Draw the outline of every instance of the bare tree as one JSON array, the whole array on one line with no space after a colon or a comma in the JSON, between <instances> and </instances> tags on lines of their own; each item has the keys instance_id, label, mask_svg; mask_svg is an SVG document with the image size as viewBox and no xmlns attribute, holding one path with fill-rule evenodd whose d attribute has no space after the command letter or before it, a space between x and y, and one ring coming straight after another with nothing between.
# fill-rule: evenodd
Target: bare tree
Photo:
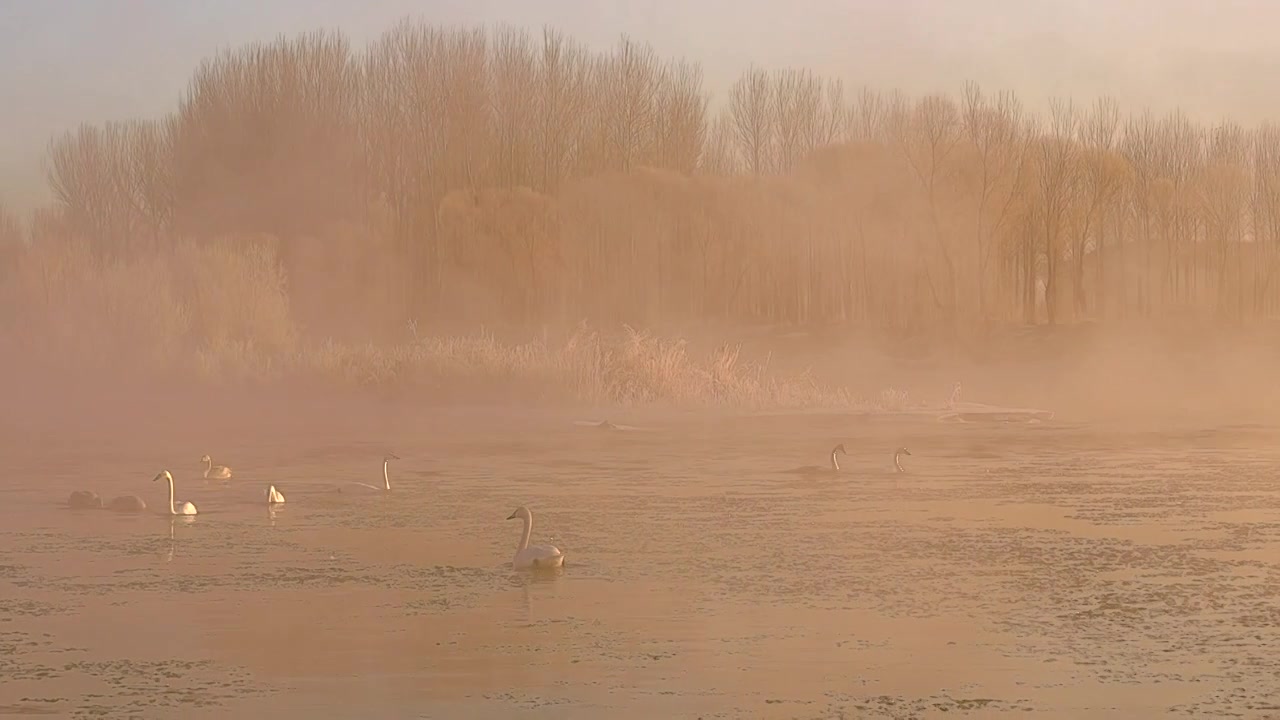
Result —
<instances>
[{"instance_id":1,"label":"bare tree","mask_svg":"<svg viewBox=\"0 0 1280 720\"><path fill-rule=\"evenodd\" d=\"M701 157L699 171L709 175L727 176L737 173L742 165L736 149L733 119L728 110L722 110L715 118L708 131L703 153Z\"/></svg>"},{"instance_id":2,"label":"bare tree","mask_svg":"<svg viewBox=\"0 0 1280 720\"><path fill-rule=\"evenodd\" d=\"M1253 174L1248 201L1251 219L1251 232L1256 261L1260 276L1254 305L1257 312L1271 314L1277 311L1276 277L1280 272L1280 127L1269 123L1254 130L1249 149Z\"/></svg>"},{"instance_id":3,"label":"bare tree","mask_svg":"<svg viewBox=\"0 0 1280 720\"><path fill-rule=\"evenodd\" d=\"M775 172L786 172L791 170L820 144L827 131L824 115L822 85L812 74L805 70L785 70L776 72L772 80L773 88L771 95L773 106Z\"/></svg>"},{"instance_id":4,"label":"bare tree","mask_svg":"<svg viewBox=\"0 0 1280 720\"><path fill-rule=\"evenodd\" d=\"M638 44L624 35L613 55L602 60L600 75L597 79L601 100L598 115L603 143L602 170L628 170L635 166L652 163L656 147L658 102L662 78L661 65L650 46Z\"/></svg>"},{"instance_id":5,"label":"bare tree","mask_svg":"<svg viewBox=\"0 0 1280 720\"><path fill-rule=\"evenodd\" d=\"M1047 133L1040 137L1038 151L1038 180L1041 197L1045 264L1044 290L1047 322L1052 326L1057 321L1058 270L1062 254L1061 239L1067 214L1079 185L1078 149L1074 142L1077 120L1074 106L1068 101L1052 100L1050 106L1050 122Z\"/></svg>"},{"instance_id":6,"label":"bare tree","mask_svg":"<svg viewBox=\"0 0 1280 720\"><path fill-rule=\"evenodd\" d=\"M756 176L772 172L776 166L773 153L775 128L773 95L774 87L769 81L767 73L760 69L752 68L737 80L730 90L729 99L729 110L737 148L747 171Z\"/></svg>"},{"instance_id":7,"label":"bare tree","mask_svg":"<svg viewBox=\"0 0 1280 720\"><path fill-rule=\"evenodd\" d=\"M23 229L17 218L1 200L0 202L0 279L4 276L14 265L25 244Z\"/></svg>"},{"instance_id":8,"label":"bare tree","mask_svg":"<svg viewBox=\"0 0 1280 720\"><path fill-rule=\"evenodd\" d=\"M67 133L52 143L49 152L49 183L56 201L62 206L75 230L91 241L94 249L105 256L120 257L129 252L141 214L134 192L134 179L129 151L129 125L110 122L103 127L81 126L77 131Z\"/></svg>"},{"instance_id":9,"label":"bare tree","mask_svg":"<svg viewBox=\"0 0 1280 720\"><path fill-rule=\"evenodd\" d=\"M924 194L934 249L943 263L945 290L939 293L931 272L928 276L933 300L953 319L958 303L957 267L950 246L950 238L940 216L939 197L941 183L946 180L951 169L950 160L963 131L956 105L948 98L934 95L921 99L915 107L908 124L898 126L898 143L904 158L917 180Z\"/></svg>"},{"instance_id":10,"label":"bare tree","mask_svg":"<svg viewBox=\"0 0 1280 720\"><path fill-rule=\"evenodd\" d=\"M1152 266L1154 190L1158 178L1157 155L1157 132L1155 122L1149 112L1139 117L1130 118L1126 121L1121 143L1121 151L1128 163L1132 177L1128 194L1130 206L1138 231L1138 243L1141 247L1142 257L1138 273L1137 301L1139 313L1145 315L1151 312L1150 285L1150 270ZM1120 238L1117 247L1121 273L1122 311L1127 310L1127 292L1125 280L1128 274L1125 251L1128 244L1124 238Z\"/></svg>"},{"instance_id":11,"label":"bare tree","mask_svg":"<svg viewBox=\"0 0 1280 720\"><path fill-rule=\"evenodd\" d=\"M850 119L850 134L853 139L866 142L882 139L886 109L886 104L883 97L866 86L860 89L856 103L849 111Z\"/></svg>"},{"instance_id":12,"label":"bare tree","mask_svg":"<svg viewBox=\"0 0 1280 720\"><path fill-rule=\"evenodd\" d=\"M1071 250L1073 262L1072 266L1074 310L1078 318L1088 312L1085 284L1085 256L1091 236L1098 263L1099 292L1102 293L1103 259L1107 214L1122 187L1123 175L1117 171L1113 154L1118 138L1120 116L1118 106L1113 98L1103 97L1097 100L1093 108L1082 121L1079 130L1082 155L1082 168L1081 189L1084 204L1080 226L1076 230Z\"/></svg>"},{"instance_id":13,"label":"bare tree","mask_svg":"<svg viewBox=\"0 0 1280 720\"><path fill-rule=\"evenodd\" d=\"M656 111L656 165L690 175L699 166L707 134L706 108L709 100L702 88L702 75L700 67L684 62L677 62L665 68L661 78Z\"/></svg>"},{"instance_id":14,"label":"bare tree","mask_svg":"<svg viewBox=\"0 0 1280 720\"><path fill-rule=\"evenodd\" d=\"M1220 312L1239 315L1244 312L1244 294L1239 292L1247 281L1238 270L1246 223L1250 186L1248 174L1249 139L1242 127L1233 123L1224 123L1211 131L1208 137L1205 160L1192 184L1196 204L1188 209L1194 217L1202 219L1206 242L1196 242L1206 248L1196 265L1195 272L1207 274L1215 269L1216 299ZM1209 283L1208 277L1201 279L1202 286Z\"/></svg>"},{"instance_id":15,"label":"bare tree","mask_svg":"<svg viewBox=\"0 0 1280 720\"><path fill-rule=\"evenodd\" d=\"M1014 199L1020 190L1026 152L1032 137L1023 121L1021 105L1011 93L1001 92L993 102L984 97L977 84L970 82L965 85L962 97L962 113L964 130L976 153L978 181L976 185L977 205L975 216L976 261L974 265L979 316L985 323L988 319L986 305L987 290L986 281L994 251L989 235L999 230L1007 218Z\"/></svg>"},{"instance_id":16,"label":"bare tree","mask_svg":"<svg viewBox=\"0 0 1280 720\"><path fill-rule=\"evenodd\" d=\"M537 69L537 83L535 123L540 170L539 187L548 190L556 190L564 178L572 172L574 163L578 161L584 140L588 104L598 66L593 62L584 47L565 38L564 34L544 28L542 46Z\"/></svg>"},{"instance_id":17,"label":"bare tree","mask_svg":"<svg viewBox=\"0 0 1280 720\"><path fill-rule=\"evenodd\" d=\"M535 147L533 135L537 88L537 61L532 42L525 31L504 26L494 32L492 62L489 66L493 123L493 146L492 150L493 180L498 186L507 187L533 184Z\"/></svg>"}]
</instances>

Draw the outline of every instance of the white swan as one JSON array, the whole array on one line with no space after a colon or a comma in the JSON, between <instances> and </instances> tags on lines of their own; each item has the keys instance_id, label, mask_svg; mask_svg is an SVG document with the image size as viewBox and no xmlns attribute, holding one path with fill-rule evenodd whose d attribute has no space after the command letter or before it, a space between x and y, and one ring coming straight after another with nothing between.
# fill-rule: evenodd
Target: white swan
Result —
<instances>
[{"instance_id":1,"label":"white swan","mask_svg":"<svg viewBox=\"0 0 1280 720\"><path fill-rule=\"evenodd\" d=\"M384 479L384 485L381 487L359 482L350 483L352 486L361 487L381 492L390 491L388 468L389 461L401 459L399 457L389 452L384 458L384 465L383 469Z\"/></svg>"},{"instance_id":2,"label":"white swan","mask_svg":"<svg viewBox=\"0 0 1280 720\"><path fill-rule=\"evenodd\" d=\"M910 456L911 454L909 450L904 447L899 447L894 454L894 465L898 473L904 473L905 469L901 465L899 459L901 455L905 455Z\"/></svg>"},{"instance_id":3,"label":"white swan","mask_svg":"<svg viewBox=\"0 0 1280 720\"><path fill-rule=\"evenodd\" d=\"M206 454L201 457L200 461L206 463L206 469L204 472L204 478L227 479L232 477L232 470L228 467L219 465L213 466L210 455Z\"/></svg>"},{"instance_id":4,"label":"white swan","mask_svg":"<svg viewBox=\"0 0 1280 720\"><path fill-rule=\"evenodd\" d=\"M270 485L266 492L268 504L281 504L285 502L285 497L272 485Z\"/></svg>"},{"instance_id":5,"label":"white swan","mask_svg":"<svg viewBox=\"0 0 1280 720\"><path fill-rule=\"evenodd\" d=\"M506 519L510 520L519 518L523 520L523 531L513 561L513 569L538 568L554 568L563 566L564 555L557 547L548 544L529 546L532 527L532 514L526 507L520 506Z\"/></svg>"},{"instance_id":6,"label":"white swan","mask_svg":"<svg viewBox=\"0 0 1280 720\"><path fill-rule=\"evenodd\" d=\"M169 515L197 515L197 510L195 505L190 502L182 502L179 506L175 507L174 492L174 479L169 471L165 470L153 478L153 482L162 479L167 480L169 491Z\"/></svg>"}]
</instances>

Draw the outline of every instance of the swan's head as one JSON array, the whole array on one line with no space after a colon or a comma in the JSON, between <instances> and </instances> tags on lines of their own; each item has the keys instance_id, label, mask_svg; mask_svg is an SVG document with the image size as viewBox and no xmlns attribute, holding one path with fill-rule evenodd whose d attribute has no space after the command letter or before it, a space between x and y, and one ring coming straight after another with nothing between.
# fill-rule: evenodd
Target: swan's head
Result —
<instances>
[{"instance_id":1,"label":"swan's head","mask_svg":"<svg viewBox=\"0 0 1280 720\"><path fill-rule=\"evenodd\" d=\"M387 453L384 457L384 462L388 462L392 460L397 460L401 459L396 455L392 453Z\"/></svg>"},{"instance_id":2,"label":"swan's head","mask_svg":"<svg viewBox=\"0 0 1280 720\"><path fill-rule=\"evenodd\" d=\"M157 474L153 479L153 481L166 480L172 483L173 478L170 472L165 470Z\"/></svg>"},{"instance_id":3,"label":"swan's head","mask_svg":"<svg viewBox=\"0 0 1280 720\"><path fill-rule=\"evenodd\" d=\"M895 455L905 455L910 456L911 452L905 447L900 447L895 451Z\"/></svg>"},{"instance_id":4,"label":"swan's head","mask_svg":"<svg viewBox=\"0 0 1280 720\"><path fill-rule=\"evenodd\" d=\"M531 512L524 506L519 506L506 520L521 519L531 519Z\"/></svg>"},{"instance_id":5,"label":"swan's head","mask_svg":"<svg viewBox=\"0 0 1280 720\"><path fill-rule=\"evenodd\" d=\"M838 453L836 452L843 454L848 455L847 451L842 443L834 447L832 451L833 454Z\"/></svg>"},{"instance_id":6,"label":"swan's head","mask_svg":"<svg viewBox=\"0 0 1280 720\"><path fill-rule=\"evenodd\" d=\"M211 462L211 458L209 454L205 454L200 458L200 462L209 463Z\"/></svg>"}]
</instances>

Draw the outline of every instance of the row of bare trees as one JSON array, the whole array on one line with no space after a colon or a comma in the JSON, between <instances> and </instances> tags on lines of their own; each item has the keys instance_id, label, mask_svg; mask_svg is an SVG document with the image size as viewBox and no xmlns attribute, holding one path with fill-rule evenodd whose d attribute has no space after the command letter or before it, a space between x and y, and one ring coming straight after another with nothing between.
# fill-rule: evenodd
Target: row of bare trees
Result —
<instances>
[{"instance_id":1,"label":"row of bare trees","mask_svg":"<svg viewBox=\"0 0 1280 720\"><path fill-rule=\"evenodd\" d=\"M970 83L957 98L856 91L803 70L748 69L714 108L696 64L658 59L650 48L625 38L610 52L598 54L554 31L443 29L405 20L359 53L338 33L315 33L225 53L199 66L174 114L161 119L83 127L52 142L49 178L59 207L56 222L46 213L32 237L58 231L87 239L104 262L158 252L179 236L207 240L259 232L277 237L297 310L314 327L346 300L366 327L370 318L523 322L560 317L641 322L663 316L792 322L848 321L890 330L987 328L1007 324L1195 312L1243 318L1275 314L1280 300L1280 127L1196 126L1180 114L1123 116L1112 98L1083 108L1055 101L1046 116L1027 112L1011 93L988 95ZM391 283L387 294L358 289L372 282Z\"/></svg>"}]
</instances>

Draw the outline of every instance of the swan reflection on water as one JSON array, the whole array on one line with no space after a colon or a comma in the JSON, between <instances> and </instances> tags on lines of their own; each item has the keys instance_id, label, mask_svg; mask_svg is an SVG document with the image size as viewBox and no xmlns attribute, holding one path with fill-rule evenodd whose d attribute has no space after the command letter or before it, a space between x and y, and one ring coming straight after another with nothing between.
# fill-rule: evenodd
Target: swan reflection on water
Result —
<instances>
[{"instance_id":1,"label":"swan reflection on water","mask_svg":"<svg viewBox=\"0 0 1280 720\"><path fill-rule=\"evenodd\" d=\"M170 562L174 559L176 547L175 527L179 521L187 525L193 525L196 519L194 516L186 516L176 515L169 517L169 529L168 546L165 559L166 562Z\"/></svg>"},{"instance_id":2,"label":"swan reflection on water","mask_svg":"<svg viewBox=\"0 0 1280 720\"><path fill-rule=\"evenodd\" d=\"M533 610L533 599L536 594L540 600L546 600L549 595L558 594L558 581L564 573L563 566L550 568L542 568L529 572L521 572L511 576L510 583L514 586L519 586L521 592L519 609L517 613L518 625L522 627L531 627L535 625Z\"/></svg>"}]
</instances>

